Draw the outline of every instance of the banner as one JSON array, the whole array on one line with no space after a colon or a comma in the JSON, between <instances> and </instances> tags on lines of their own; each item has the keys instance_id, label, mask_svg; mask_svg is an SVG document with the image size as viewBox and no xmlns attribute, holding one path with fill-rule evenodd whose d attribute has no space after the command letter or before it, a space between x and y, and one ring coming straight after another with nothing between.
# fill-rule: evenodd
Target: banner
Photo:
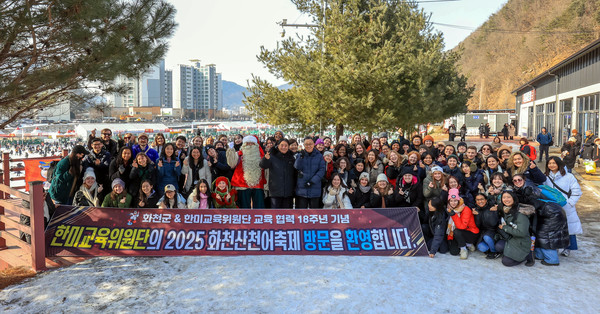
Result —
<instances>
[{"instance_id":1,"label":"banner","mask_svg":"<svg viewBox=\"0 0 600 314\"><path fill-rule=\"evenodd\" d=\"M49 158L41 159L23 159L25 170L25 182L42 181L47 181L47 172L49 168L52 161L57 160L57 161L61 159L59 156L54 159L47 159ZM30 186L26 183L26 190L27 192Z\"/></svg>"},{"instance_id":2,"label":"banner","mask_svg":"<svg viewBox=\"0 0 600 314\"><path fill-rule=\"evenodd\" d=\"M366 255L427 256L428 252L417 215L417 208L402 208L335 210L330 209L308 210L275 209L263 210L233 209L229 210L157 209L127 209L60 206L52 218L46 231L47 256L105 256L109 255L146 256L213 255Z\"/></svg>"}]
</instances>

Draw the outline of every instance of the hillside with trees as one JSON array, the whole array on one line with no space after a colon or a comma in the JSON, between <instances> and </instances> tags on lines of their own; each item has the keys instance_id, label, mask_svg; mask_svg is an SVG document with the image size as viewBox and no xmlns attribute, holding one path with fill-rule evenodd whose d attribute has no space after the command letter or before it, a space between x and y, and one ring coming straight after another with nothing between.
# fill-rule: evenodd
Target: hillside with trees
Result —
<instances>
[{"instance_id":1,"label":"hillside with trees","mask_svg":"<svg viewBox=\"0 0 600 314\"><path fill-rule=\"evenodd\" d=\"M477 86L468 104L469 109L495 109L514 108L515 100L510 91L523 84L600 37L600 0L509 0L505 6L492 16L485 23L462 42L457 49L463 49L463 55L460 61L462 73L469 78L469 84Z\"/></svg>"}]
</instances>

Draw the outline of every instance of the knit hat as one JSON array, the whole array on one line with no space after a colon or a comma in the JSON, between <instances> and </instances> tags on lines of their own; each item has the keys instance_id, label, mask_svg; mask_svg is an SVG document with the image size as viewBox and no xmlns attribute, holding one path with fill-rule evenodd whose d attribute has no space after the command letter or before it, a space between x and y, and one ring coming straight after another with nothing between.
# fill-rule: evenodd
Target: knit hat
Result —
<instances>
[{"instance_id":1,"label":"knit hat","mask_svg":"<svg viewBox=\"0 0 600 314\"><path fill-rule=\"evenodd\" d=\"M349 139L345 136L343 135L339 137L338 143L342 142L343 141L347 142L348 140Z\"/></svg>"},{"instance_id":2,"label":"knit hat","mask_svg":"<svg viewBox=\"0 0 600 314\"><path fill-rule=\"evenodd\" d=\"M572 132L572 134L576 134L579 132L575 129L573 129Z\"/></svg>"},{"instance_id":3,"label":"knit hat","mask_svg":"<svg viewBox=\"0 0 600 314\"><path fill-rule=\"evenodd\" d=\"M324 157L330 155L332 157L333 157L333 153L330 151L324 151L323 155Z\"/></svg>"},{"instance_id":4,"label":"knit hat","mask_svg":"<svg viewBox=\"0 0 600 314\"><path fill-rule=\"evenodd\" d=\"M575 137L571 137L567 140L571 142L576 142L576 138Z\"/></svg>"},{"instance_id":5,"label":"knit hat","mask_svg":"<svg viewBox=\"0 0 600 314\"><path fill-rule=\"evenodd\" d=\"M453 154L452 154L448 156L447 159L448 160L452 158L456 159L458 163L460 161L457 155Z\"/></svg>"},{"instance_id":6,"label":"knit hat","mask_svg":"<svg viewBox=\"0 0 600 314\"><path fill-rule=\"evenodd\" d=\"M117 178L112 181L111 188L113 188L117 185L121 185L124 189L125 188L125 184L123 180L119 178Z\"/></svg>"},{"instance_id":7,"label":"knit hat","mask_svg":"<svg viewBox=\"0 0 600 314\"><path fill-rule=\"evenodd\" d=\"M379 134L379 138L388 138L388 133L386 132L382 132Z\"/></svg>"},{"instance_id":8,"label":"knit hat","mask_svg":"<svg viewBox=\"0 0 600 314\"><path fill-rule=\"evenodd\" d=\"M284 133L280 130L278 130L273 134L277 135L275 134L280 133L282 137L284 137Z\"/></svg>"},{"instance_id":9,"label":"knit hat","mask_svg":"<svg viewBox=\"0 0 600 314\"><path fill-rule=\"evenodd\" d=\"M460 200L461 198L459 194L459 190L454 188L452 189L450 189L448 193L448 200L453 199L455 199Z\"/></svg>"},{"instance_id":10,"label":"knit hat","mask_svg":"<svg viewBox=\"0 0 600 314\"><path fill-rule=\"evenodd\" d=\"M380 173L377 177L377 182L384 181L388 182L388 179L386 175L382 173Z\"/></svg>"},{"instance_id":11,"label":"knit hat","mask_svg":"<svg viewBox=\"0 0 600 314\"><path fill-rule=\"evenodd\" d=\"M460 142L457 144L457 148L462 146L466 147L468 146L466 142Z\"/></svg>"},{"instance_id":12,"label":"knit hat","mask_svg":"<svg viewBox=\"0 0 600 314\"><path fill-rule=\"evenodd\" d=\"M258 141L256 137L251 135L250 135L243 137L243 143L249 143L249 142L251 143L258 144Z\"/></svg>"},{"instance_id":13,"label":"knit hat","mask_svg":"<svg viewBox=\"0 0 600 314\"><path fill-rule=\"evenodd\" d=\"M400 176L404 176L406 174L410 174L414 176L416 176L417 175L415 171L414 172L413 167L409 166L405 166L404 168L403 166Z\"/></svg>"},{"instance_id":14,"label":"knit hat","mask_svg":"<svg viewBox=\"0 0 600 314\"><path fill-rule=\"evenodd\" d=\"M443 174L443 169L439 166L435 165L437 166L433 166L431 169L431 173L438 172L442 172Z\"/></svg>"},{"instance_id":15,"label":"knit hat","mask_svg":"<svg viewBox=\"0 0 600 314\"><path fill-rule=\"evenodd\" d=\"M167 184L165 187L165 194L168 191L176 191L176 190L175 186L171 184Z\"/></svg>"},{"instance_id":16,"label":"knit hat","mask_svg":"<svg viewBox=\"0 0 600 314\"><path fill-rule=\"evenodd\" d=\"M73 154L79 154L81 153L85 155L89 154L89 153L85 148L85 147L81 145L77 145L72 149Z\"/></svg>"},{"instance_id":17,"label":"knit hat","mask_svg":"<svg viewBox=\"0 0 600 314\"><path fill-rule=\"evenodd\" d=\"M325 144L324 143L323 139L320 139L320 138L316 140L315 145L321 144Z\"/></svg>"},{"instance_id":18,"label":"knit hat","mask_svg":"<svg viewBox=\"0 0 600 314\"><path fill-rule=\"evenodd\" d=\"M425 135L424 139L423 137L423 142L427 141L428 140L432 141L433 143L434 141L434 140L432 136L430 135Z\"/></svg>"},{"instance_id":19,"label":"knit hat","mask_svg":"<svg viewBox=\"0 0 600 314\"><path fill-rule=\"evenodd\" d=\"M96 179L95 173L93 169L94 168L88 167L84 173L83 178L84 182L88 177L94 177L92 178Z\"/></svg>"},{"instance_id":20,"label":"knit hat","mask_svg":"<svg viewBox=\"0 0 600 314\"><path fill-rule=\"evenodd\" d=\"M363 179L364 178L366 178L368 181L369 177L369 174L366 172L362 172L359 177L359 181Z\"/></svg>"}]
</instances>

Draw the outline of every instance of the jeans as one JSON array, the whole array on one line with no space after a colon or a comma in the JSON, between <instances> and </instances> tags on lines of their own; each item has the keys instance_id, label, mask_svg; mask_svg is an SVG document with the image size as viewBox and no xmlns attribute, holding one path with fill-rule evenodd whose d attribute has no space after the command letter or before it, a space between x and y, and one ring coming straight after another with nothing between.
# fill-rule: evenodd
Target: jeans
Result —
<instances>
[{"instance_id":1,"label":"jeans","mask_svg":"<svg viewBox=\"0 0 600 314\"><path fill-rule=\"evenodd\" d=\"M577 244L577 240L576 235L570 235L570 246L566 248L570 250L577 250L578 248Z\"/></svg>"},{"instance_id":2,"label":"jeans","mask_svg":"<svg viewBox=\"0 0 600 314\"><path fill-rule=\"evenodd\" d=\"M535 251L535 257L538 259L543 259L546 263L551 264L559 264L558 251L555 249L549 249L535 248L534 253Z\"/></svg>"},{"instance_id":3,"label":"jeans","mask_svg":"<svg viewBox=\"0 0 600 314\"><path fill-rule=\"evenodd\" d=\"M483 241L479 243L477 247L479 251L486 253L488 250L493 253L496 253L495 245L494 241L490 236L486 235L483 236Z\"/></svg>"},{"instance_id":4,"label":"jeans","mask_svg":"<svg viewBox=\"0 0 600 314\"><path fill-rule=\"evenodd\" d=\"M548 160L549 156L549 145L540 144L539 149L539 153L538 162L541 162L543 158L544 152L546 155L546 160Z\"/></svg>"},{"instance_id":5,"label":"jeans","mask_svg":"<svg viewBox=\"0 0 600 314\"><path fill-rule=\"evenodd\" d=\"M295 208L298 209L309 209L307 208L314 209L318 209L323 207L319 207L319 203L320 199L319 197L313 198L306 198L297 196L296 199Z\"/></svg>"}]
</instances>

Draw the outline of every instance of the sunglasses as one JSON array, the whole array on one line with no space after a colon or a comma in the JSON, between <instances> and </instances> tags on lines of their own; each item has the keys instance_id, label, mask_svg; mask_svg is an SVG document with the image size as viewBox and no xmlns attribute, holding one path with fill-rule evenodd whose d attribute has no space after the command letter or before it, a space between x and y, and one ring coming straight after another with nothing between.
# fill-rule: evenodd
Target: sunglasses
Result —
<instances>
[{"instance_id":1,"label":"sunglasses","mask_svg":"<svg viewBox=\"0 0 600 314\"><path fill-rule=\"evenodd\" d=\"M110 133L102 133L102 135L111 136L113 135Z\"/></svg>"},{"instance_id":2,"label":"sunglasses","mask_svg":"<svg viewBox=\"0 0 600 314\"><path fill-rule=\"evenodd\" d=\"M522 179L514 179L511 181L516 182L521 182L524 180Z\"/></svg>"},{"instance_id":3,"label":"sunglasses","mask_svg":"<svg viewBox=\"0 0 600 314\"><path fill-rule=\"evenodd\" d=\"M487 148L482 148L482 151L485 150L489 151L491 149Z\"/></svg>"},{"instance_id":4,"label":"sunglasses","mask_svg":"<svg viewBox=\"0 0 600 314\"><path fill-rule=\"evenodd\" d=\"M129 136L125 136L124 139L128 139L132 137Z\"/></svg>"}]
</instances>

